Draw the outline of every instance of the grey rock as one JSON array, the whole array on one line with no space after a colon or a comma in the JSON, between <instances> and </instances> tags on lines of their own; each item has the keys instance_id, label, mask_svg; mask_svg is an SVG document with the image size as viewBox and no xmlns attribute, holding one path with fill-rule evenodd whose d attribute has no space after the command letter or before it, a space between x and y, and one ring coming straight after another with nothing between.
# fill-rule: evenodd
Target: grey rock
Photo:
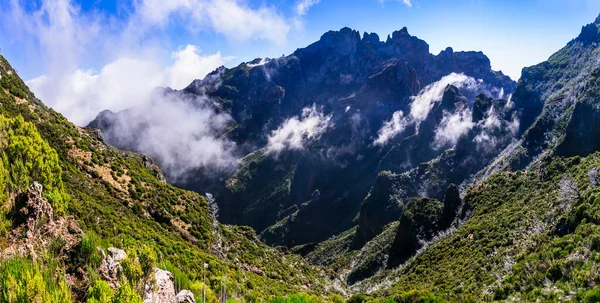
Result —
<instances>
[{"instance_id":1,"label":"grey rock","mask_svg":"<svg viewBox=\"0 0 600 303\"><path fill-rule=\"evenodd\" d=\"M181 290L177 295L177 302L180 303L196 303L196 301L194 297L194 294L189 290Z\"/></svg>"},{"instance_id":2,"label":"grey rock","mask_svg":"<svg viewBox=\"0 0 600 303\"><path fill-rule=\"evenodd\" d=\"M153 284L146 284L145 286L144 303L177 303L177 297L175 293L175 289L173 281L173 274L170 272L156 268L154 269L155 281Z\"/></svg>"}]
</instances>

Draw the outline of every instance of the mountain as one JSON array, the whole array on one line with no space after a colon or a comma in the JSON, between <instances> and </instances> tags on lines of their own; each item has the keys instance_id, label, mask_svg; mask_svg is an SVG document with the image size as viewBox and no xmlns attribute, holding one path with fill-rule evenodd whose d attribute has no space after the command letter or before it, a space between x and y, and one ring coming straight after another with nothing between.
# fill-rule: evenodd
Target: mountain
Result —
<instances>
[{"instance_id":1,"label":"mountain","mask_svg":"<svg viewBox=\"0 0 600 303\"><path fill-rule=\"evenodd\" d=\"M444 51L438 55L430 54L426 43L409 35L406 29L394 33L384 43L373 33L362 36L350 29L326 33L321 40L289 56L270 60L258 59L231 69L221 68L183 90L158 89L148 108L133 108L119 113L103 112L89 125L102 129L77 127L36 99L4 58L0 56L0 273L0 302L187 302L200 301L205 288L209 303L229 299L242 302L435 302L528 301L597 302L600 295L598 276L600 254L600 151L598 146L600 17L545 62L524 69L518 84L490 68L489 61L481 53ZM154 136L165 127L176 132ZM172 182L196 191L182 189L166 183ZM136 152L118 150L113 144Z\"/></svg>"},{"instance_id":2,"label":"mountain","mask_svg":"<svg viewBox=\"0 0 600 303\"><path fill-rule=\"evenodd\" d=\"M416 289L415 296L421 296L423 290L430 291L452 301L487 300L527 301L546 300L595 302L599 291L593 282L596 250L597 222L599 151L597 145L598 93L597 78L600 19L584 27L580 35L544 62L524 69L513 95L503 104L480 95L472 108L473 122L485 116L486 108L517 108L520 124L513 124L516 135L498 146L485 162L474 162L470 154L479 153L472 144L477 141L469 132L459 140L455 148L402 174L382 171L363 204L357 226L319 244L305 257L312 263L334 268L355 292L366 292L380 296L393 296L398 300L400 294ZM407 201L397 197L399 191L413 197ZM447 220L454 216L449 227ZM460 184L459 188L450 183Z\"/></svg>"},{"instance_id":3,"label":"mountain","mask_svg":"<svg viewBox=\"0 0 600 303\"><path fill-rule=\"evenodd\" d=\"M334 293L323 270L309 265L298 256L285 254L261 243L251 228L223 225L215 220L217 208L212 197L180 189L166 183L160 168L146 155L119 150L104 143L100 132L75 126L35 97L4 58L0 57L0 256L0 302L139 302L157 299L151 302L173 302L181 289L193 291L179 293L184 298L202 300L204 290L209 302L216 302L220 296L242 301L300 292L324 295Z\"/></svg>"},{"instance_id":4,"label":"mountain","mask_svg":"<svg viewBox=\"0 0 600 303\"><path fill-rule=\"evenodd\" d=\"M199 166L183 178L167 178L179 186L199 192L211 192L216 196L221 210L219 218L222 222L252 226L267 244L291 247L322 241L357 224L355 219L361 209L361 204L377 180L380 171L389 170L397 174L406 172L445 153L454 147L460 134L443 134L457 122L473 137L484 136L501 148L519 133L492 130L496 125L483 125L491 118L501 129L519 119L522 109L517 106L506 108L506 100L517 84L500 72L492 71L489 59L480 52L454 52L451 47L436 55L431 54L427 43L409 34L406 28L396 31L383 42L376 34L361 34L348 28L325 33L320 40L287 56L273 59L257 59L231 69L220 68L201 80L197 80L181 91L165 90L158 92L163 99L176 99L199 104L198 100L215 115L226 115L232 119L218 133L218 137L235 145L238 163L220 170L210 166ZM140 141L153 140L147 128L155 122L143 117L144 107L116 113L103 112L88 126L101 129L107 142L120 148L151 153L161 167L169 161L145 149ZM458 184L470 174L487 164L494 152L490 151L481 155L470 151L468 156L476 158L472 170L450 177L440 176ZM367 238L377 233L386 222L381 222Z\"/></svg>"}]
</instances>

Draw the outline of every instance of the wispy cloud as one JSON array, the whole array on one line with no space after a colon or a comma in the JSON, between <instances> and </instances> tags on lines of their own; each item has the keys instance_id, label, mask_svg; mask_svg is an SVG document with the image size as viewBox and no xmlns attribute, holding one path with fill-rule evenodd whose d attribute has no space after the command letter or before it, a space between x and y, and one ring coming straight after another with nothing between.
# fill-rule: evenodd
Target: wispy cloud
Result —
<instances>
[{"instance_id":1,"label":"wispy cloud","mask_svg":"<svg viewBox=\"0 0 600 303\"><path fill-rule=\"evenodd\" d=\"M45 75L26 81L27 85L35 92L36 96L64 115L77 125L85 125L101 111L107 109L117 111L132 107L140 106L150 102L153 90L158 87L165 86L180 89L191 83L194 79L203 78L206 74L227 62L229 58L224 57L219 53L202 56L197 46L187 45L172 53L172 64L165 67L155 61L151 56L138 58L132 57L122 57L104 66L98 72L92 69L84 70L78 69L73 71L56 74Z\"/></svg>"},{"instance_id":2,"label":"wispy cloud","mask_svg":"<svg viewBox=\"0 0 600 303\"><path fill-rule=\"evenodd\" d=\"M321 0L300 0L296 5L296 14L300 16L304 16L308 11L311 7L319 3L320 3Z\"/></svg>"},{"instance_id":3,"label":"wispy cloud","mask_svg":"<svg viewBox=\"0 0 600 303\"><path fill-rule=\"evenodd\" d=\"M396 136L401 133L410 125L418 125L427 118L434 105L442 100L444 92L449 85L457 87L461 93L471 99L469 101L473 101L477 94L484 93L495 98L500 98L504 95L503 90L486 84L482 81L462 74L455 73L451 73L421 90L418 95L411 97L410 112L406 117L402 111L398 111L394 113L391 120L385 121L378 132L378 136L372 143L376 145L384 145ZM445 122L449 125L453 125L462 126L467 124L461 124L458 122L468 122L460 116L449 117ZM446 136L447 131L440 130L439 143L454 142L455 135ZM445 139L450 138L450 140Z\"/></svg>"},{"instance_id":4,"label":"wispy cloud","mask_svg":"<svg viewBox=\"0 0 600 303\"><path fill-rule=\"evenodd\" d=\"M199 29L212 31L235 41L264 40L276 44L285 43L289 30L288 21L273 8L265 6L251 9L245 1L231 0L180 0L170 1L146 0L134 1L124 18L118 19L99 11L84 11L71 0L45 0L36 5L20 0L9 0L10 2L1 4L0 23L5 30L9 30L18 43L27 47L39 58L44 70L43 74L27 81L36 95L49 105L65 115L73 122L83 125L90 121L99 111L106 109L117 111L147 102L154 87L165 86L181 89L195 79L201 79L209 72L231 59L218 52L207 54L201 53L201 46L186 45L175 48L158 38L173 21L181 22L191 32Z\"/></svg>"},{"instance_id":5,"label":"wispy cloud","mask_svg":"<svg viewBox=\"0 0 600 303\"><path fill-rule=\"evenodd\" d=\"M269 153L277 154L284 150L303 150L310 141L317 140L328 128L332 126L330 115L326 116L314 105L313 106L304 108L300 117L296 116L288 119L269 135L267 147Z\"/></svg>"},{"instance_id":6,"label":"wispy cloud","mask_svg":"<svg viewBox=\"0 0 600 303\"><path fill-rule=\"evenodd\" d=\"M472 111L468 108L462 108L453 113L445 113L438 127L435 131L434 141L432 146L436 149L448 146L452 147L457 144L458 139L472 129L474 124L472 121Z\"/></svg>"}]
</instances>

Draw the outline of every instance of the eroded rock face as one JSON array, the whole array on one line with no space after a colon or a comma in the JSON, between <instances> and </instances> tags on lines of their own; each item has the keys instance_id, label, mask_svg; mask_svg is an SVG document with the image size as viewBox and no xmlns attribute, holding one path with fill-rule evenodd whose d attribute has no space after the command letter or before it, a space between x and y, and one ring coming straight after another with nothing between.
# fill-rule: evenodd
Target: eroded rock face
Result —
<instances>
[{"instance_id":1,"label":"eroded rock face","mask_svg":"<svg viewBox=\"0 0 600 303\"><path fill-rule=\"evenodd\" d=\"M20 194L15 198L14 207L9 215L11 218L15 227L8 238L10 243L6 249L1 253L4 257L17 256L29 256L36 261L39 252L46 250L53 242L58 241L62 242L63 244L58 253L59 257L66 257L66 252L70 251L80 243L83 234L78 225L72 217L61 217L55 220L52 206L47 199L42 196L43 188L41 184L34 182L25 193Z\"/></svg>"},{"instance_id":2,"label":"eroded rock face","mask_svg":"<svg viewBox=\"0 0 600 303\"><path fill-rule=\"evenodd\" d=\"M222 136L236 144L239 155L246 155L237 172L220 173L199 169L176 185L202 193L211 192L218 198L220 208L219 219L225 223L249 225L269 244L291 246L321 241L338 231L348 228L380 171L404 172L439 155L444 149L431 149L431 138L445 111L455 112L467 100L451 89L430 122L419 127L420 135L383 159L392 145L382 147L372 145L384 121L389 121L396 111L410 112L411 99L425 87L452 73L463 74L510 94L517 84L501 73L491 70L489 59L482 52L456 52L449 48L438 55L430 54L427 42L409 34L405 27L382 41L376 34L365 34L362 38L358 31L345 28L324 34L320 40L287 56L243 63L233 69L221 68L180 91L165 90L163 94L180 98L199 96L213 98L210 108L216 113L227 113L237 126ZM293 150L282 152L276 159L260 150L268 144L268 137L289 119L302 113L303 109L313 106L329 118L331 127L316 140L306 144L301 151ZM138 132L144 128L143 122L126 136L116 120L128 121L136 118L132 111L124 111L116 114L103 112L88 126L101 128L108 143L124 149L140 146ZM415 131L415 126L410 126L394 145ZM320 194L319 203L315 203L311 195L317 189ZM441 196L447 187L446 183L440 187ZM160 167L161 159L154 154ZM380 162L389 166L380 167Z\"/></svg>"},{"instance_id":3,"label":"eroded rock face","mask_svg":"<svg viewBox=\"0 0 600 303\"><path fill-rule=\"evenodd\" d=\"M177 298L173 281L173 275L171 272L155 268L154 273L155 281L151 284L146 284L144 298L143 303L178 303Z\"/></svg>"}]
</instances>

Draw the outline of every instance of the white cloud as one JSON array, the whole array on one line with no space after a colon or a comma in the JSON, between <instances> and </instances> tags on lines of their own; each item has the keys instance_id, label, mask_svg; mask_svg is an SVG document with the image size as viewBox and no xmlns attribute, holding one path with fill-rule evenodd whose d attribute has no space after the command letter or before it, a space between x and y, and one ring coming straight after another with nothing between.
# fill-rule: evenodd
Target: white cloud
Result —
<instances>
[{"instance_id":1,"label":"white cloud","mask_svg":"<svg viewBox=\"0 0 600 303\"><path fill-rule=\"evenodd\" d=\"M308 11L311 7L319 3L320 3L321 0L300 0L296 5L296 14L300 16L304 16Z\"/></svg>"},{"instance_id":2,"label":"white cloud","mask_svg":"<svg viewBox=\"0 0 600 303\"><path fill-rule=\"evenodd\" d=\"M200 50L198 46L192 45L188 45L184 47L180 47L178 51L172 53L172 57L174 63L168 70L166 85L172 88L179 89L183 88L190 84L194 79L200 79L221 65L232 59L232 57L223 57L220 52L213 54L204 56L200 55Z\"/></svg>"},{"instance_id":3,"label":"white cloud","mask_svg":"<svg viewBox=\"0 0 600 303\"><path fill-rule=\"evenodd\" d=\"M477 148L482 151L489 152L497 152L496 149L499 143L505 141L505 136L513 137L518 133L520 122L515 114L511 121L504 120L499 117L493 105L486 114L486 118L477 123L478 128L480 131L473 140L477 144ZM503 130L509 130L504 136L501 135Z\"/></svg>"},{"instance_id":4,"label":"white cloud","mask_svg":"<svg viewBox=\"0 0 600 303\"><path fill-rule=\"evenodd\" d=\"M23 0L11 0L0 13L0 24L12 33L15 41L27 48L44 64L42 75L27 81L36 95L44 102L65 115L77 124L85 124L101 110L108 109L116 111L139 104L145 100L156 86L168 86L180 89L231 59L218 53L200 55L199 47L194 45L183 46L172 53L171 61L165 59L171 47L163 44L157 39L172 22L182 23L192 32L200 28L222 34L235 41L252 40L265 40L280 44L286 41L289 30L286 20L275 9L268 7L250 8L245 1L231 0L177 0L171 1L135 0L131 11L123 15L125 19L117 19L100 11L83 11L71 0L46 0L36 4L28 4Z\"/></svg>"},{"instance_id":5,"label":"white cloud","mask_svg":"<svg viewBox=\"0 0 600 303\"><path fill-rule=\"evenodd\" d=\"M251 9L242 5L235 0L212 0L205 6L201 6L200 10L196 11L195 17L197 21L201 21L205 16L209 19L212 26L215 31L224 35L233 40L240 41L252 39L264 39L281 45L286 42L290 27L286 22L284 18L273 9L266 7L262 7L258 9Z\"/></svg>"},{"instance_id":6,"label":"white cloud","mask_svg":"<svg viewBox=\"0 0 600 303\"><path fill-rule=\"evenodd\" d=\"M418 121L419 122L425 120L435 103L441 101L445 90L449 84L461 90L477 91L482 87L481 82L471 77L469 77L463 74L452 73L446 76L445 76L438 81L427 86L416 96L411 98L412 101L410 115L414 121Z\"/></svg>"},{"instance_id":7,"label":"white cloud","mask_svg":"<svg viewBox=\"0 0 600 303\"><path fill-rule=\"evenodd\" d=\"M171 0L167 1L161 0L144 0L137 2L137 12L145 22L149 24L162 26L166 24L171 14L180 11L188 11L194 7L196 1L192 0Z\"/></svg>"},{"instance_id":8,"label":"white cloud","mask_svg":"<svg viewBox=\"0 0 600 303\"><path fill-rule=\"evenodd\" d=\"M331 115L326 116L314 106L304 108L300 117L296 116L288 119L278 128L272 132L268 138L267 148L268 152L277 154L284 150L303 150L308 142L318 139L331 126Z\"/></svg>"},{"instance_id":9,"label":"white cloud","mask_svg":"<svg viewBox=\"0 0 600 303\"><path fill-rule=\"evenodd\" d=\"M237 161L235 156L236 144L220 136L232 120L228 114L216 113L213 108L211 100L205 97L187 97L177 94L163 94L155 92L150 98L151 102L149 106L132 108L119 114L111 129L104 132L105 138L111 142L117 142L129 148L147 153L157 161L170 180L175 181L185 178L197 168L206 168L212 170L221 170L236 166Z\"/></svg>"},{"instance_id":10,"label":"white cloud","mask_svg":"<svg viewBox=\"0 0 600 303\"><path fill-rule=\"evenodd\" d=\"M459 138L473 128L474 124L472 121L472 112L467 108L458 110L454 113L445 113L438 127L435 131L435 136L433 144L434 148L438 149L445 146L455 146Z\"/></svg>"},{"instance_id":11,"label":"white cloud","mask_svg":"<svg viewBox=\"0 0 600 303\"><path fill-rule=\"evenodd\" d=\"M405 130L408 125L410 121L404 117L403 111L396 111L393 115L392 119L384 123L384 124L378 132L378 138L374 142L375 145L385 145L387 142L398 134Z\"/></svg>"},{"instance_id":12,"label":"white cloud","mask_svg":"<svg viewBox=\"0 0 600 303\"><path fill-rule=\"evenodd\" d=\"M410 8L411 7L413 6L413 0L392 0L394 1L403 3L405 5ZM393 1L391 0L378 0L379 3L382 4L386 2L387 1Z\"/></svg>"},{"instance_id":13,"label":"white cloud","mask_svg":"<svg viewBox=\"0 0 600 303\"><path fill-rule=\"evenodd\" d=\"M449 85L457 87L462 94L472 98L479 93L483 92L495 97L504 94L502 90L485 84L481 81L463 74L452 73L443 77L438 81L431 84L422 89L417 96L411 96L410 114L406 117L402 111L398 111L394 113L391 120L385 121L382 127L378 132L378 137L373 143L376 145L384 145L391 139L403 131L409 125L413 124L418 125L427 118L434 105L442 100L444 92Z\"/></svg>"},{"instance_id":14,"label":"white cloud","mask_svg":"<svg viewBox=\"0 0 600 303\"><path fill-rule=\"evenodd\" d=\"M173 53L173 64L164 68L152 58L134 58L126 57L120 58L106 65L99 71L78 69L74 71L57 76L42 76L25 82L38 97L56 110L62 113L71 121L79 125L85 125L101 111L107 109L117 111L141 105L149 101L154 88L162 86L169 86L180 89L191 83L195 79L203 78L207 73L224 64L229 59L222 57L220 53L206 56L200 56L197 46L189 45Z\"/></svg>"}]
</instances>

